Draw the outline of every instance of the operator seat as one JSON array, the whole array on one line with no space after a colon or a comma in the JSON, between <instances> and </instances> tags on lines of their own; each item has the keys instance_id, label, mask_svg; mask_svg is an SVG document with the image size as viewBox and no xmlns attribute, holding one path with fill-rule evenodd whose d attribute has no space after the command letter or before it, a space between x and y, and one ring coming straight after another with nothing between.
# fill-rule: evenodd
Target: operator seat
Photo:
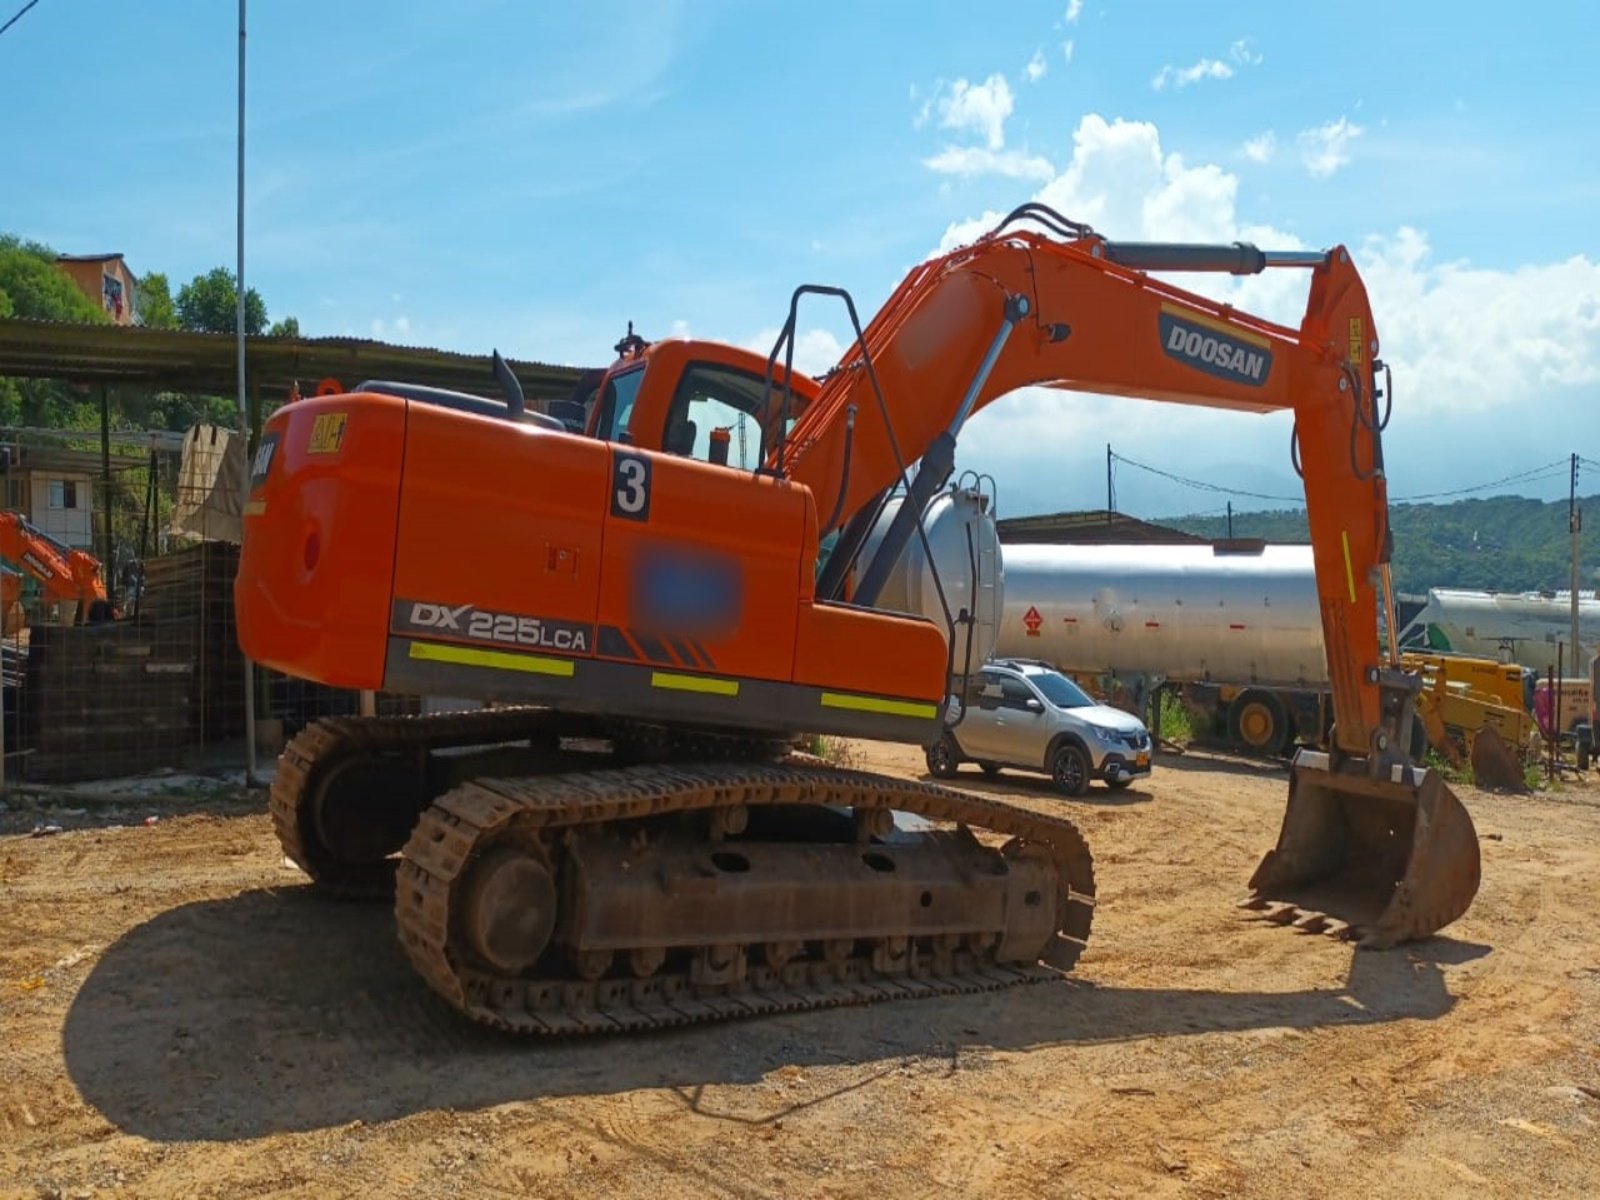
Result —
<instances>
[{"instance_id":1,"label":"operator seat","mask_svg":"<svg viewBox=\"0 0 1600 1200\"><path fill-rule=\"evenodd\" d=\"M670 423L664 441L664 448L666 452L682 456L692 456L697 436L697 423L687 418Z\"/></svg>"}]
</instances>

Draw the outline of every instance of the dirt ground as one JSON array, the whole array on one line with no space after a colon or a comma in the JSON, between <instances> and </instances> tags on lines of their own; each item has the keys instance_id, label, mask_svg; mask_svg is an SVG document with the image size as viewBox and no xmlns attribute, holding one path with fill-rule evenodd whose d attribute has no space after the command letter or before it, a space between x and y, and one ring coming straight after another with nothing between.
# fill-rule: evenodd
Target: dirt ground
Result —
<instances>
[{"instance_id":1,"label":"dirt ground","mask_svg":"<svg viewBox=\"0 0 1600 1200\"><path fill-rule=\"evenodd\" d=\"M68 810L63 833L28 836L51 810L12 811L0 855L0 1195L691 1197L1153 1196L1595 1196L1600 1181L1600 783L1527 799L1459 790L1483 835L1484 883L1473 909L1442 937L1379 953L1263 923L1233 906L1261 852L1275 840L1287 787L1283 769L1164 755L1150 784L1063 803L1040 780L962 774L959 785L1075 817L1096 853L1100 905L1090 946L1070 980L997 994L794 1015L631 1038L559 1044L514 1042L460 1023L406 969L385 906L321 901L283 864L259 799L186 806L167 798L112 813ZM917 775L921 756L904 748L859 745L858 764Z\"/></svg>"}]
</instances>

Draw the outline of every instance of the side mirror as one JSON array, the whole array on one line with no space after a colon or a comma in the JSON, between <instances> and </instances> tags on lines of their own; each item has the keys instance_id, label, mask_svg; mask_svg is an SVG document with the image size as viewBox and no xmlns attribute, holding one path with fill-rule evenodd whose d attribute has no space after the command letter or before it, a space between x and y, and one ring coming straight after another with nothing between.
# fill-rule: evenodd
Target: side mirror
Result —
<instances>
[{"instance_id":1,"label":"side mirror","mask_svg":"<svg viewBox=\"0 0 1600 1200\"><path fill-rule=\"evenodd\" d=\"M1025 707L1028 711L1041 714L1044 710L1044 705L1037 698L1029 697L1025 702Z\"/></svg>"}]
</instances>

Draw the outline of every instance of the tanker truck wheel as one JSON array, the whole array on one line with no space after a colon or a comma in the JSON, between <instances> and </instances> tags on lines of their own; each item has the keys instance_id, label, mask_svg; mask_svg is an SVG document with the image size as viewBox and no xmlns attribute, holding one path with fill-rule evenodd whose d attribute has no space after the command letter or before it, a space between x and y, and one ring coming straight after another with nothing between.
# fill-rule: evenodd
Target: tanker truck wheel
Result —
<instances>
[{"instance_id":1,"label":"tanker truck wheel","mask_svg":"<svg viewBox=\"0 0 1600 1200\"><path fill-rule=\"evenodd\" d=\"M1270 692L1251 690L1243 693L1234 700L1229 711L1229 734L1234 743L1252 754L1273 755L1282 751L1289 734L1288 717L1280 701Z\"/></svg>"}]
</instances>

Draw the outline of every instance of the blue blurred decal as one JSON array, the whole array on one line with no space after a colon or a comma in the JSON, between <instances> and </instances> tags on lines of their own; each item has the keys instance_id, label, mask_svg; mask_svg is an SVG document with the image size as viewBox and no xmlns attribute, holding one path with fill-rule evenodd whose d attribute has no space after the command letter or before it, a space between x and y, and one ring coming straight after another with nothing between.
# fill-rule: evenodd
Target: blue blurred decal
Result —
<instances>
[{"instance_id":1,"label":"blue blurred decal","mask_svg":"<svg viewBox=\"0 0 1600 1200\"><path fill-rule=\"evenodd\" d=\"M663 633L713 636L730 634L738 627L742 614L742 568L737 558L688 548L652 546L642 548L636 553L631 574L631 623L641 628Z\"/></svg>"}]
</instances>

